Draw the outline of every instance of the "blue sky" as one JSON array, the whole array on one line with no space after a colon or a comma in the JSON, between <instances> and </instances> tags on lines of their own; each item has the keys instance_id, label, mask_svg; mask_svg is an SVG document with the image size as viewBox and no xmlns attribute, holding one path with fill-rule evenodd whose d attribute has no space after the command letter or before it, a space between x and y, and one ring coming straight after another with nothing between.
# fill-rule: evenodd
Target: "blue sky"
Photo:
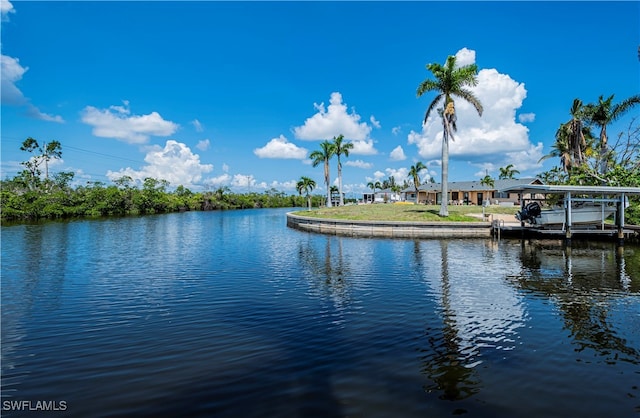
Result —
<instances>
[{"instance_id":1,"label":"blue sky","mask_svg":"<svg viewBox=\"0 0 640 418\"><path fill-rule=\"evenodd\" d=\"M548 153L559 124L568 120L573 98L589 103L614 94L614 103L640 92L640 2L246 2L39 2L2 0L2 97L1 146L2 178L15 175L29 156L18 148L29 135L40 141L59 140L64 154L49 170L75 172L77 184L93 181L109 182L123 175L162 178L198 191L227 186L238 192L276 189L295 194L295 183L302 175L316 179L318 194L324 191L322 167L311 167L308 155L321 141L342 134L356 146L343 163L343 186L349 197L367 190L367 182L393 177L402 182L412 164L420 160L430 168L422 175L440 180L441 125L434 118L422 125L424 113L434 94L416 98L417 85L432 74L424 67L430 62L444 63L448 55L456 55L461 64L477 63L480 81L474 91L486 108L482 117L458 100L458 132L450 150L450 181L476 180L488 173L496 179L500 168L512 163L522 176L533 176L558 164L555 158L538 164L540 157ZM608 128L610 138L626 127L627 118ZM335 158L330 168L333 181L337 173Z\"/></svg>"}]
</instances>

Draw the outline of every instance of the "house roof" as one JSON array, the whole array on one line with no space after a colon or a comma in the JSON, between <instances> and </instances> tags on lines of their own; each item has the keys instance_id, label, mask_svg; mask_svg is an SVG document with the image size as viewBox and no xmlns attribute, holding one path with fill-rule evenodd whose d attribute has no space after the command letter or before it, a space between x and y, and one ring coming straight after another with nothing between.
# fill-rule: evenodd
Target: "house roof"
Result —
<instances>
[{"instance_id":1,"label":"house roof","mask_svg":"<svg viewBox=\"0 0 640 418\"><path fill-rule=\"evenodd\" d=\"M502 179L494 180L494 186L492 187L487 185L481 184L480 180L472 181L448 182L448 188L449 192L472 191L493 191L513 187L537 184L543 184L538 178L523 178L521 179ZM427 183L420 186L418 190L425 192L439 192L441 189L441 183ZM415 192L415 188L410 187L402 191L405 192Z\"/></svg>"},{"instance_id":2,"label":"house roof","mask_svg":"<svg viewBox=\"0 0 640 418\"><path fill-rule=\"evenodd\" d=\"M529 184L531 185L516 185L505 188L499 191L508 192L533 193L554 193L558 194L567 193L589 194L596 195L619 195L623 194L634 195L640 195L640 187L621 187L599 186L581 186L559 185Z\"/></svg>"}]
</instances>

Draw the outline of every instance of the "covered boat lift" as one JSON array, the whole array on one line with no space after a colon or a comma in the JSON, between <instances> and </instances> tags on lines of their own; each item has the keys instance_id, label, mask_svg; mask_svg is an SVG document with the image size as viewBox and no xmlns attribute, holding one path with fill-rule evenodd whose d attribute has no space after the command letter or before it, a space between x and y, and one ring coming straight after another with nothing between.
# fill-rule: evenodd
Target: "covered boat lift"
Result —
<instances>
[{"instance_id":1,"label":"covered boat lift","mask_svg":"<svg viewBox=\"0 0 640 418\"><path fill-rule=\"evenodd\" d=\"M624 213L629 196L640 196L640 187L581 186L529 184L510 187L500 190L502 192L519 192L521 207L523 211L527 201L536 201L545 200L547 195L562 195L565 220L560 230L540 230L541 233L562 233L569 243L574 233L596 233L617 234L618 242L623 244L625 233L632 233L625 229L625 218ZM615 229L604 230L604 220L600 231L587 230L574 228L574 223L572 217L572 202L581 202L598 203L602 205L614 204L616 208L615 217ZM525 222L521 219L521 229L525 230ZM529 194L529 198L525 198L524 194ZM545 198L539 198L542 194Z\"/></svg>"}]
</instances>

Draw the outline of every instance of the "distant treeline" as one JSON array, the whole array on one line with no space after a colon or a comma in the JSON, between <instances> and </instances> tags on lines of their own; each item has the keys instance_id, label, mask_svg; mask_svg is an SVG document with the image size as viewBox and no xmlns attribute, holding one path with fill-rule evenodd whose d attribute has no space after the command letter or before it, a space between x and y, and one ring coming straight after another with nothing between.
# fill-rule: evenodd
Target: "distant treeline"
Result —
<instances>
[{"instance_id":1,"label":"distant treeline","mask_svg":"<svg viewBox=\"0 0 640 418\"><path fill-rule=\"evenodd\" d=\"M91 182L84 186L72 187L73 173L60 172L46 179L30 176L26 170L14 178L1 181L0 218L4 221L26 221L44 219L136 215L166 213L181 211L292 207L302 207L307 205L306 196L288 195L283 192L273 189L263 192L233 193L226 186L213 191L195 192L181 186L170 192L168 181L146 178L141 186L136 185L132 178L125 176L115 181L112 186L99 182ZM324 196L312 196L312 204L317 207L324 203Z\"/></svg>"}]
</instances>

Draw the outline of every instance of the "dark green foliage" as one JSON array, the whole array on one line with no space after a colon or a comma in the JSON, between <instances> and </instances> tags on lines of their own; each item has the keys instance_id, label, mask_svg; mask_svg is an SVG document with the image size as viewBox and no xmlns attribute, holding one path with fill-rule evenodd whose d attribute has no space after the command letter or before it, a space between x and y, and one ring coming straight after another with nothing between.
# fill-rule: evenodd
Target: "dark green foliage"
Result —
<instances>
[{"instance_id":1,"label":"dark green foliage","mask_svg":"<svg viewBox=\"0 0 640 418\"><path fill-rule=\"evenodd\" d=\"M180 185L173 191L168 191L169 183L163 180L147 178L141 187L137 187L131 178L116 179L112 185L96 182L74 188L68 185L73 181L73 173L56 173L52 179L26 182L24 171L17 176L0 182L0 217L2 221L29 221L43 219L117 216L151 214L198 210L223 210L257 208L300 207L307 206L306 196L288 195L283 192L273 189L260 193L233 193L225 186L214 191L194 192ZM312 206L319 207L324 201L324 196L311 196Z\"/></svg>"}]
</instances>

